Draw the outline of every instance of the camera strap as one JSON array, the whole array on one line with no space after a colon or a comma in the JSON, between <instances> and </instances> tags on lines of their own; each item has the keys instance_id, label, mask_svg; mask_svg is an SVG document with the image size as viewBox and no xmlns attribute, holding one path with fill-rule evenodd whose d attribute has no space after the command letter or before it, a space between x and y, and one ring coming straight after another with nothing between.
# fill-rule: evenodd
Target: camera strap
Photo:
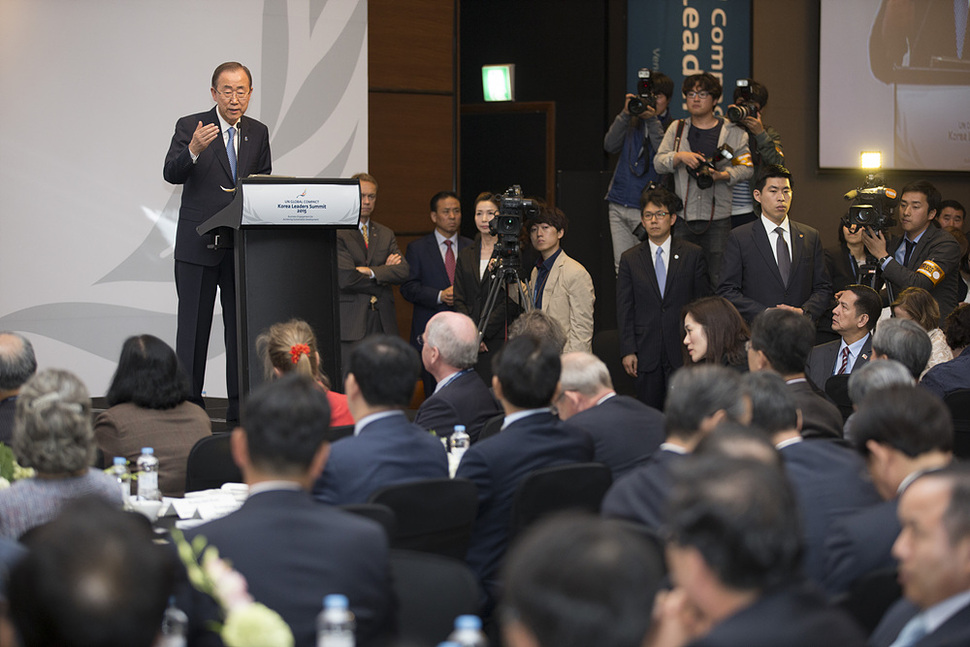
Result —
<instances>
[{"instance_id":1,"label":"camera strap","mask_svg":"<svg viewBox=\"0 0 970 647\"><path fill-rule=\"evenodd\" d=\"M715 211L715 198L712 192L711 211L709 218L704 227L701 231L695 232L691 226L689 221L686 216L686 211L690 187L690 182L688 178L685 189L685 194L683 198L684 206L684 224L693 235L702 235L707 232L713 222L713 218ZM674 146L674 151L679 153L680 145L685 124L685 119L679 119L678 122Z\"/></svg>"}]
</instances>

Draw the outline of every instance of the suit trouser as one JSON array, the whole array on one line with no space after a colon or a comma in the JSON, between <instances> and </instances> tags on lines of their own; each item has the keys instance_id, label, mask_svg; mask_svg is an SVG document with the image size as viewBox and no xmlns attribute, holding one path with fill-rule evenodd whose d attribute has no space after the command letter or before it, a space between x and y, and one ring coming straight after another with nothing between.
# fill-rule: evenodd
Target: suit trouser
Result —
<instances>
[{"instance_id":1,"label":"suit trouser","mask_svg":"<svg viewBox=\"0 0 970 647\"><path fill-rule=\"evenodd\" d=\"M217 287L220 293L225 333L226 363L226 376L228 401L227 420L238 420L239 383L238 376L237 336L234 259L232 254L226 253L218 265L206 266L175 260L175 278L178 297L176 347L176 353L191 381L191 401L204 407L202 396L204 384L207 355Z\"/></svg>"}]
</instances>

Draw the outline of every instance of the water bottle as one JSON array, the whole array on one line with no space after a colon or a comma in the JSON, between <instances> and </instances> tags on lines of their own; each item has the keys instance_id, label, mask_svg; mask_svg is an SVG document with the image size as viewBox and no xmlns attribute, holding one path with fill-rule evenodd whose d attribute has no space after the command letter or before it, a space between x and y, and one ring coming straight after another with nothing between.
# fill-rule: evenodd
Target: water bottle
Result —
<instances>
[{"instance_id":1,"label":"water bottle","mask_svg":"<svg viewBox=\"0 0 970 647\"><path fill-rule=\"evenodd\" d=\"M448 636L447 640L455 643L462 647L488 647L488 642L486 637L482 630L482 623L479 617L472 615L461 615L456 618L454 624L455 628L453 632Z\"/></svg>"},{"instance_id":2,"label":"water bottle","mask_svg":"<svg viewBox=\"0 0 970 647\"><path fill-rule=\"evenodd\" d=\"M317 647L355 647L355 623L353 614L348 610L348 600L346 596L338 594L329 594L323 600L323 610L317 618Z\"/></svg>"},{"instance_id":3,"label":"water bottle","mask_svg":"<svg viewBox=\"0 0 970 647\"><path fill-rule=\"evenodd\" d=\"M137 498L140 500L147 500L151 501L162 500L158 488L158 477L159 461L154 455L154 450L150 447L144 447L141 454L137 460L138 475L137 492Z\"/></svg>"},{"instance_id":4,"label":"water bottle","mask_svg":"<svg viewBox=\"0 0 970 647\"><path fill-rule=\"evenodd\" d=\"M127 466L127 460L123 457L113 457L113 465L110 469L110 473L116 480L121 491L123 507L127 508L129 503L130 493L130 477Z\"/></svg>"},{"instance_id":5,"label":"water bottle","mask_svg":"<svg viewBox=\"0 0 970 647\"><path fill-rule=\"evenodd\" d=\"M465 425L455 425L454 430L451 436L451 452L455 459L459 461L470 445L470 438L466 431Z\"/></svg>"},{"instance_id":6,"label":"water bottle","mask_svg":"<svg viewBox=\"0 0 970 647\"><path fill-rule=\"evenodd\" d=\"M169 598L169 603L163 615L161 627L161 640L157 643L158 647L186 647L187 643L187 636L188 619L186 614L181 610L175 606L174 596Z\"/></svg>"}]
</instances>

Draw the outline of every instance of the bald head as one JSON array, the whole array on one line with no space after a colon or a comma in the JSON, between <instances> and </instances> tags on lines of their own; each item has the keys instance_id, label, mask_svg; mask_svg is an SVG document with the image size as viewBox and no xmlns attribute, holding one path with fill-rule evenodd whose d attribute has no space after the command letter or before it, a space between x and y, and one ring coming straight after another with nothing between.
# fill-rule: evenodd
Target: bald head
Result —
<instances>
[{"instance_id":1,"label":"bald head","mask_svg":"<svg viewBox=\"0 0 970 647\"><path fill-rule=\"evenodd\" d=\"M477 328L473 320L466 315L455 312L446 311L437 314L430 319L425 329L422 353L422 360L426 369L438 380L457 371L473 367L478 360L479 336Z\"/></svg>"},{"instance_id":2,"label":"bald head","mask_svg":"<svg viewBox=\"0 0 970 647\"><path fill-rule=\"evenodd\" d=\"M22 335L12 332L0 332L0 394L16 394L21 386L36 372L37 366L34 350L29 340Z\"/></svg>"}]
</instances>

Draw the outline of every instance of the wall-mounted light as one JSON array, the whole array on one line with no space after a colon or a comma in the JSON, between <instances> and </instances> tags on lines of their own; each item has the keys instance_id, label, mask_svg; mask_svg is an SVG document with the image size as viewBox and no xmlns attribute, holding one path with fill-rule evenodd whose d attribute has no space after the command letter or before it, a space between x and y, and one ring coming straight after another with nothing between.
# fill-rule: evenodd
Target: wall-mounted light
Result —
<instances>
[{"instance_id":1,"label":"wall-mounted light","mask_svg":"<svg viewBox=\"0 0 970 647\"><path fill-rule=\"evenodd\" d=\"M514 63L504 65L488 65L482 67L483 94L486 102L499 101L514 101Z\"/></svg>"}]
</instances>

